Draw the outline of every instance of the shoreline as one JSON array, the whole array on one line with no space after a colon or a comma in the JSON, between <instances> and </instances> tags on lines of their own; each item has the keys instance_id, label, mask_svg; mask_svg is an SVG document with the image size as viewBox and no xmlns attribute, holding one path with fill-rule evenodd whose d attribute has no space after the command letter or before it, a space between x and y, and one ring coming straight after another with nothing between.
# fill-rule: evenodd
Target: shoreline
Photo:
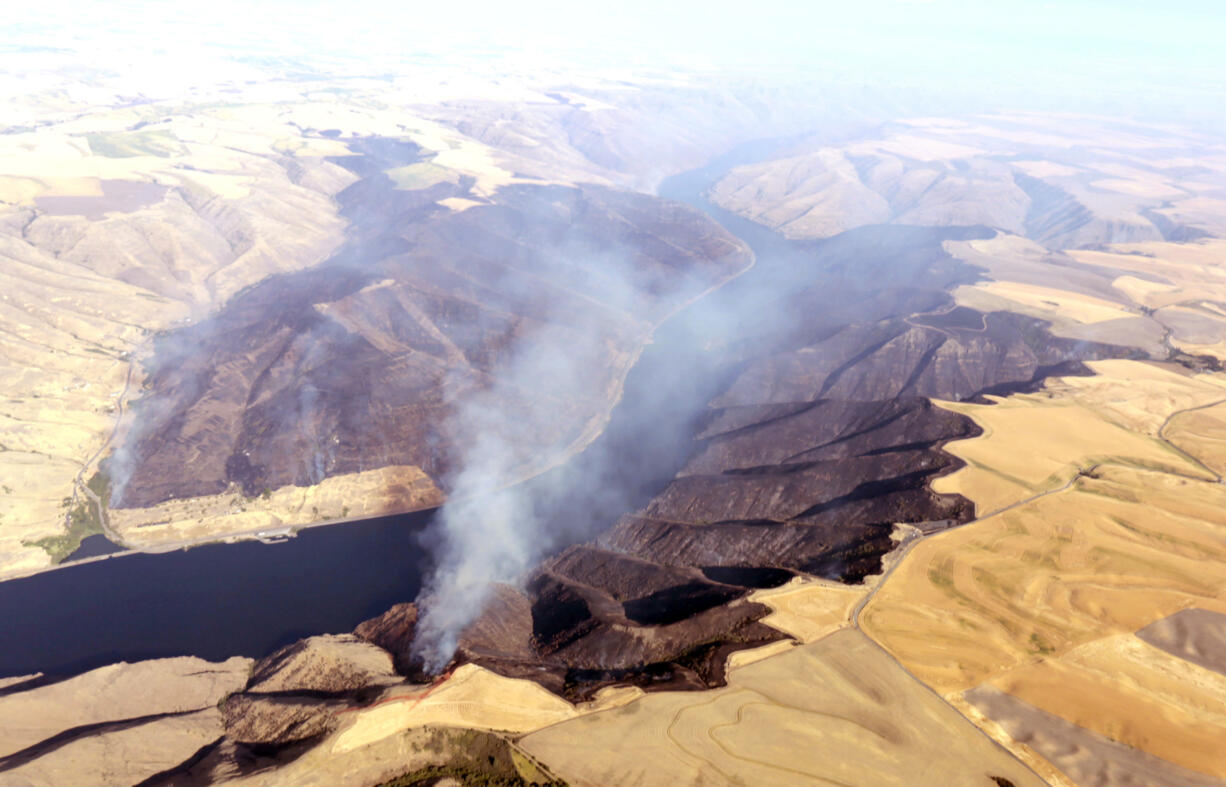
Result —
<instances>
[{"instance_id":1,"label":"shoreline","mask_svg":"<svg viewBox=\"0 0 1226 787\"><path fill-rule=\"evenodd\" d=\"M294 537L302 530L406 515L441 509L448 502L465 498L448 498L440 504L290 525L265 526L260 528L151 545L134 546L120 537L110 528L106 509L91 495L104 523L102 536L121 550L110 554L87 557L6 575L0 572L0 583L132 554L162 554L213 544L228 544L252 541L279 543ZM590 420L579 437L551 461L503 484L486 491L490 493L527 483L570 462L590 448L606 431L616 409L623 399L627 380L631 372L638 366L643 354L654 341L660 329L686 310L754 269L758 262L756 254L744 240L728 231L749 259L744 267L678 304L662 316L627 358L616 378L616 393L602 413ZM122 424L122 411L107 442L81 471L82 476L112 441ZM134 353L129 362L128 383L138 361ZM276 541L265 541L260 534L276 533Z\"/></svg>"}]
</instances>

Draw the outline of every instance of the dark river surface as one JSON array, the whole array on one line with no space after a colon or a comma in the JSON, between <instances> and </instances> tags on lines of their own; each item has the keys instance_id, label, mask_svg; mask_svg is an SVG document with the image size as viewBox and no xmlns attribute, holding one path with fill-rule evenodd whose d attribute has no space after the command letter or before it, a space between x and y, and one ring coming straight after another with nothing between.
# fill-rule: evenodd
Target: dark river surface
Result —
<instances>
[{"instance_id":1,"label":"dark river surface","mask_svg":"<svg viewBox=\"0 0 1226 787\"><path fill-rule=\"evenodd\" d=\"M259 657L307 635L353 631L355 625L417 595L430 565L419 538L434 516L429 511L304 530L284 543L237 542L158 554L125 554L0 583L0 677L33 673L71 674L111 663L181 655L217 660L236 655ZM661 327L627 378L622 400L613 411L608 428L587 450L553 473L584 473L585 462L607 465L602 456L634 457L613 481L627 492L599 505L584 499L551 499L553 518L581 518L579 527L560 528L544 546L551 550L593 535L623 512L645 503L683 465L692 446L692 424L723 378L720 373L694 374L694 328L684 311ZM732 166L764 157L776 144L756 143L738 149L703 168L670 178L661 185L659 195L699 207L752 246L759 264L723 290L770 287L770 273L802 261L814 264L814 253L765 228L708 205L701 197L705 189ZM112 544L93 538L73 558L104 554ZM678 352L690 358L684 379L678 379ZM558 477L534 482L558 487ZM734 297L722 290L709 297Z\"/></svg>"},{"instance_id":2,"label":"dark river surface","mask_svg":"<svg viewBox=\"0 0 1226 787\"><path fill-rule=\"evenodd\" d=\"M416 535L433 514L425 512L308 529L283 543L266 544L255 541L209 545L162 554L128 554L0 583L0 675L73 673L115 662L184 655L220 660L235 655L261 656L306 635L351 631L357 622L381 613L397 602L414 599L421 582L422 558Z\"/></svg>"}]
</instances>

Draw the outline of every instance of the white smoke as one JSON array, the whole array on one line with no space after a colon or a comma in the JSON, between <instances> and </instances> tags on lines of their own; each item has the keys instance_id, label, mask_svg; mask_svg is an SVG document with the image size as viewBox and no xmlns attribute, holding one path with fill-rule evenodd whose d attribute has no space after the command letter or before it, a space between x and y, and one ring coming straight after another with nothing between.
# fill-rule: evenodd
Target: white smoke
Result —
<instances>
[{"instance_id":1,"label":"white smoke","mask_svg":"<svg viewBox=\"0 0 1226 787\"><path fill-rule=\"evenodd\" d=\"M186 362L205 345L212 329L211 323L204 322L183 330L168 332L155 337L152 352L133 357L133 380L144 379L144 385L169 370L173 378L167 390L156 393L148 391L129 391L122 420L116 433L119 438L111 454L101 463L110 481L110 506L118 508L123 506L129 485L141 459L138 453L142 444L148 437L165 429L176 414L180 398L188 399L197 396L204 388L207 380Z\"/></svg>"},{"instance_id":2,"label":"white smoke","mask_svg":"<svg viewBox=\"0 0 1226 787\"><path fill-rule=\"evenodd\" d=\"M555 251L573 262L565 277L574 284L557 303L558 292L534 294L546 317L501 352L502 361L479 386L450 385L453 415L444 426L454 469L447 479L449 497L424 539L437 564L418 598L422 609L413 651L430 673L442 669L455 652L462 630L479 616L495 582L515 584L540 561L563 546L593 537L596 529L631 506L640 485L654 473L671 477L675 452L685 445L686 421L706 399L687 390L695 377L691 358L677 358L652 375L650 384L616 408L623 429L604 431L626 373L652 335L652 324L729 273L725 261L712 261L711 269L644 269L633 249L593 249L577 242ZM656 346L654 356L671 358L668 347ZM689 337L682 344L691 349L701 343ZM616 435L632 435L630 446Z\"/></svg>"},{"instance_id":3,"label":"white smoke","mask_svg":"<svg viewBox=\"0 0 1226 787\"><path fill-rule=\"evenodd\" d=\"M646 340L648 327L621 310L594 303L587 312L552 319L516 340L484 383L474 388L453 383L453 414L442 430L453 450L455 469L448 479L449 500L439 512L428 538L438 566L422 592L423 608L414 648L428 670L441 670L456 649L459 633L479 614L495 582L513 582L544 557L563 533L545 526L553 501L564 487L580 482L570 474L529 484L513 483L560 462L601 428L610 406L609 387L619 380L614 364L627 361L618 351ZM602 272L610 303L627 304L632 284L621 272L625 266L605 258ZM589 467L584 484L596 475Z\"/></svg>"}]
</instances>

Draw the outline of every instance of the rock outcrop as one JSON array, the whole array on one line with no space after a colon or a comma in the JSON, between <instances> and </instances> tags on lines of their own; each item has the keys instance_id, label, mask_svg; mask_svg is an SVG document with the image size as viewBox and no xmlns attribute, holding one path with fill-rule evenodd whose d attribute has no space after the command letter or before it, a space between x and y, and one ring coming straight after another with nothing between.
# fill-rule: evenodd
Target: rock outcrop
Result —
<instances>
[{"instance_id":1,"label":"rock outcrop","mask_svg":"<svg viewBox=\"0 0 1226 787\"><path fill-rule=\"evenodd\" d=\"M256 663L244 690L228 697L222 706L226 736L229 741L246 746L279 747L317 737L333 729L336 724L335 711L368 702L385 688L403 682L394 670L392 653L354 634L311 636L285 647Z\"/></svg>"},{"instance_id":2,"label":"rock outcrop","mask_svg":"<svg viewBox=\"0 0 1226 787\"><path fill-rule=\"evenodd\" d=\"M235 743L246 746L277 747L317 737L335 729L335 719L331 711L343 707L342 703L329 703L313 697L299 697L263 696L256 694L239 694L229 698L224 705L223 714L226 738Z\"/></svg>"}]
</instances>

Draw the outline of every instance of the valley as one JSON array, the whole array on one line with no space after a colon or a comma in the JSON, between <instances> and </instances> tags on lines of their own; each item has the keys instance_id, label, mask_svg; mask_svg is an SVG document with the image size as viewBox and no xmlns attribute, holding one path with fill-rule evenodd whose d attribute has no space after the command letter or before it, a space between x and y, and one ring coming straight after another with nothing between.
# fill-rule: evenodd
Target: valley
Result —
<instances>
[{"instance_id":1,"label":"valley","mask_svg":"<svg viewBox=\"0 0 1226 787\"><path fill-rule=\"evenodd\" d=\"M810 135L811 115L765 125L755 95L697 85L593 81L562 90L526 83L436 101L422 85L363 83L325 108L317 75L279 84L279 100L133 108L0 138L8 270L6 368L0 512L0 600L10 640L0 672L0 718L13 743L0 757L0 779L50 780L156 739L156 756L126 756L114 779L153 784L381 782L458 773L529 781L687 783L1072 784L1143 774L1150 783L1208 783L1226 776L1211 747L1222 731L1223 501L1226 299L1221 292L1222 147L1201 133L1035 113L873 120ZM441 664L422 660L432 610L461 604L438 593L437 577L476 565L481 587L469 616L455 615ZM97 532L137 552L46 570ZM732 108L707 136L687 124L714 106Z\"/></svg>"}]
</instances>

